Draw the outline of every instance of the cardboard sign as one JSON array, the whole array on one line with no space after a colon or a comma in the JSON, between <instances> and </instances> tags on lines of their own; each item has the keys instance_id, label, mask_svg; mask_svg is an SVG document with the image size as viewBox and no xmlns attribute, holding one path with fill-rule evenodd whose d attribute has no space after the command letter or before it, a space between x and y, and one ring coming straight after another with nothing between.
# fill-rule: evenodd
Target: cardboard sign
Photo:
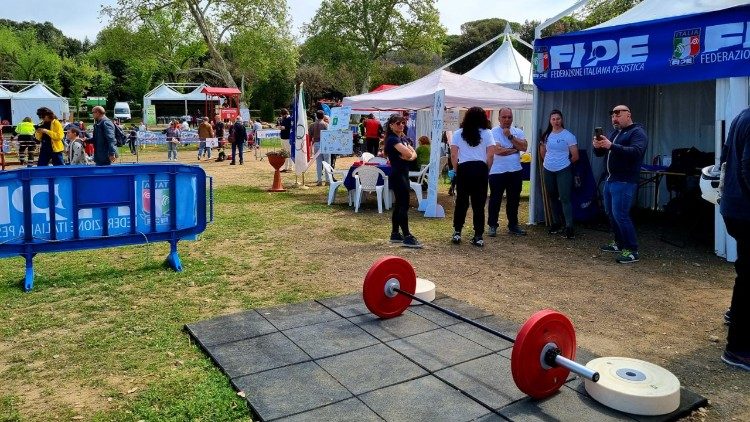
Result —
<instances>
[{"instance_id":1,"label":"cardboard sign","mask_svg":"<svg viewBox=\"0 0 750 422\"><path fill-rule=\"evenodd\" d=\"M219 146L218 138L206 138L206 147L213 148L215 148Z\"/></svg>"}]
</instances>

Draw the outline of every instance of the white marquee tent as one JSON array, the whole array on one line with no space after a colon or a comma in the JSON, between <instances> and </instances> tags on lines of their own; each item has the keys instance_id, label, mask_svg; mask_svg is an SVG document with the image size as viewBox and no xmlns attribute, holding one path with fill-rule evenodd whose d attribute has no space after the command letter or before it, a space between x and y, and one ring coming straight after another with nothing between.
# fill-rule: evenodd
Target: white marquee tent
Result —
<instances>
[{"instance_id":1,"label":"white marquee tent","mask_svg":"<svg viewBox=\"0 0 750 422\"><path fill-rule=\"evenodd\" d=\"M488 109L495 109L501 106L506 106L517 109L530 109L532 104L532 96L529 94L442 70L437 70L415 81L389 90L348 97L343 98L343 106L351 106L353 110L418 110L432 107L434 92L445 89L445 107L450 108L468 108L474 106L479 106Z\"/></svg>"},{"instance_id":2,"label":"white marquee tent","mask_svg":"<svg viewBox=\"0 0 750 422\"><path fill-rule=\"evenodd\" d=\"M26 117L30 117L35 118L37 109L41 107L48 107L61 119L69 114L68 100L55 92L48 87L42 82L37 82L28 86L19 92L10 94L11 99L12 119L13 125L21 121Z\"/></svg>"},{"instance_id":3,"label":"white marquee tent","mask_svg":"<svg viewBox=\"0 0 750 422\"><path fill-rule=\"evenodd\" d=\"M531 63L516 50L513 47L509 34L506 33L500 47L490 56L475 67L464 74L464 76L514 89L522 89L532 83L531 78Z\"/></svg>"},{"instance_id":4,"label":"white marquee tent","mask_svg":"<svg viewBox=\"0 0 750 422\"><path fill-rule=\"evenodd\" d=\"M721 152L721 145L732 119L750 103L750 70L733 77L722 77L705 80L686 79L679 84L677 68L663 77L650 80L626 80L624 74L612 74L597 80L607 84L594 89L595 77L581 78L570 82L585 84L577 88L566 87L567 80L551 90L535 89L533 114L534 137L546 126L548 113L555 108L564 111L566 127L578 137L578 147L588 149L595 178L603 173L603 159L593 159L591 148L592 129L597 126L610 127L608 112L613 105L626 104L631 108L634 120L644 126L650 139L644 162L649 163L657 156L669 157L674 148L694 147L715 153L717 163ZM540 39L541 30L583 3L579 3L538 27L536 44L542 48L559 49L558 45L565 45L583 39L586 45L593 43L606 43L610 38L619 39L626 30L636 34L655 34L648 38L649 48L655 51L666 38L671 49L673 33L661 34L662 28L673 20L690 28L703 26L708 18L700 15L712 13L711 19L718 19L716 12L735 7L742 7L739 12L720 15L732 22L743 21L741 15L748 10L746 0L687 0L679 2L665 2L661 0L644 0L627 12L596 27L574 33ZM716 253L732 261L736 256L736 247L733 240L727 235L717 207L714 220ZM540 189L533 170L532 179L529 222L534 223L543 220ZM545 54L543 62L540 57L538 67L546 73L549 65ZM662 188L659 205L663 204L669 192ZM549 83L549 79L535 79L535 84ZM532 168L536 168L536 154L534 154ZM720 48L733 45L727 40ZM663 66L668 66L666 58Z\"/></svg>"}]
</instances>

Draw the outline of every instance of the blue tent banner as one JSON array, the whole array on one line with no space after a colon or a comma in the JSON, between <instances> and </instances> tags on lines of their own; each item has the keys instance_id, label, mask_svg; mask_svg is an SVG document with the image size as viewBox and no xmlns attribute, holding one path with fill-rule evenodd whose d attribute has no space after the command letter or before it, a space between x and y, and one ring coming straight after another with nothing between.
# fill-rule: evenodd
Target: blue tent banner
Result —
<instances>
[{"instance_id":1,"label":"blue tent banner","mask_svg":"<svg viewBox=\"0 0 750 422\"><path fill-rule=\"evenodd\" d=\"M582 31L535 40L535 46L532 64L534 84L543 91L577 90L600 88L689 82L750 75L750 4L718 11Z\"/></svg>"}]
</instances>

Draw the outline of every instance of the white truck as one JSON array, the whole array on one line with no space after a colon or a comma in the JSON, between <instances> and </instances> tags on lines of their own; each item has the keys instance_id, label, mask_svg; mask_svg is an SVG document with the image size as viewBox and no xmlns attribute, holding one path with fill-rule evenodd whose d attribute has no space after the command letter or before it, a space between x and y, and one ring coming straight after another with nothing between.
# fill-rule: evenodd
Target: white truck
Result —
<instances>
[{"instance_id":1,"label":"white truck","mask_svg":"<svg viewBox=\"0 0 750 422\"><path fill-rule=\"evenodd\" d=\"M131 113L130 108L127 102L116 102L114 108L114 118L122 120L131 120Z\"/></svg>"}]
</instances>

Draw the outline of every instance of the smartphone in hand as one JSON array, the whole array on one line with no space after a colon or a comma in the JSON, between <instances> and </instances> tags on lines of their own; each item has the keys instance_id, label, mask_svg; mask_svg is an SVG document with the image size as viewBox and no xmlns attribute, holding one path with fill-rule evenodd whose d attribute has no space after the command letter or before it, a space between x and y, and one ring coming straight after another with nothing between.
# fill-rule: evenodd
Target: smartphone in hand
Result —
<instances>
[{"instance_id":1,"label":"smartphone in hand","mask_svg":"<svg viewBox=\"0 0 750 422\"><path fill-rule=\"evenodd\" d=\"M603 131L602 127L596 127L594 130L594 134L597 140L601 139L601 138L603 135Z\"/></svg>"}]
</instances>

